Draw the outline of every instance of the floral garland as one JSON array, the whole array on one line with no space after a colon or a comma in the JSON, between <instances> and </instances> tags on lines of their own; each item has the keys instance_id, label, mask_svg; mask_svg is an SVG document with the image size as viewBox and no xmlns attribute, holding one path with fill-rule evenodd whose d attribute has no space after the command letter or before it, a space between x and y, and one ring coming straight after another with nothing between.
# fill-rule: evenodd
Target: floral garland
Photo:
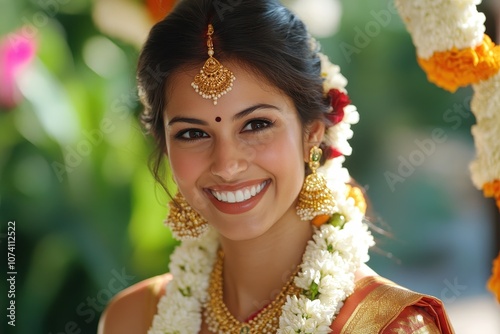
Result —
<instances>
[{"instance_id":1,"label":"floral garland","mask_svg":"<svg viewBox=\"0 0 500 334\"><path fill-rule=\"evenodd\" d=\"M359 116L355 107L351 105L345 89L347 81L340 73L339 67L330 63L326 56L319 53L322 64L322 76L324 80L324 91L331 97L331 110L327 117L334 124L326 130L324 143L328 146L327 162L317 170L324 175L329 187L334 195L338 211L326 223L314 228L314 235L307 245L299 272L293 281L303 292L298 296L288 296L280 317L278 333L330 333L330 326L343 305L344 300L354 291L354 276L359 267L369 259L368 249L375 244L372 236L363 220L365 205L363 197L347 184L350 180L348 170L342 167L344 156L351 154L352 150L347 141L352 137L351 125L358 122ZM218 241L217 233L210 227L198 240L185 240L173 253L171 257L170 270L174 278L168 285L166 293L160 300L157 313L148 334L163 334L168 333L191 334L198 333L202 322L202 309L208 298L209 277L217 256Z\"/></svg>"},{"instance_id":2,"label":"floral garland","mask_svg":"<svg viewBox=\"0 0 500 334\"><path fill-rule=\"evenodd\" d=\"M170 271L174 278L167 286L166 292L158 304L158 312L154 317L151 329L148 332L148 334L163 334L167 333L190 334L198 333L201 327L202 319L201 315L203 305L206 303L208 295L209 278L216 259L218 244L216 231L209 227L200 239L196 240L184 240L181 245L176 248L172 254L170 260Z\"/></svg>"},{"instance_id":3,"label":"floral garland","mask_svg":"<svg viewBox=\"0 0 500 334\"><path fill-rule=\"evenodd\" d=\"M474 94L471 104L471 109L476 118L477 124L472 127L477 156L470 166L472 182L478 189L482 189L485 197L494 197L500 210L500 59L500 46L493 43L485 33L485 15L477 11L476 5L481 3L481 0L463 0L459 1L445 0L396 0L396 6L411 35L416 48L419 63L426 73L430 81L443 88L453 92L459 87L473 85ZM487 285L500 302L500 270L496 269ZM500 253L495 263L497 267L500 260Z\"/></svg>"},{"instance_id":4,"label":"floral garland","mask_svg":"<svg viewBox=\"0 0 500 334\"><path fill-rule=\"evenodd\" d=\"M287 301L283 308L278 333L330 333L330 326L343 305L343 301L354 291L354 274L361 264L368 261L368 248L374 244L372 236L362 221L363 215L350 197L341 204L344 208L343 214L337 213L330 222L317 228L305 251L299 273L295 279L296 286L304 290L300 296L288 296ZM171 257L170 269L174 279L168 284L166 294L160 299L158 310L148 334L162 334L169 333L190 334L199 333L202 320L202 309L208 298L209 277L217 256L218 241L217 234L214 229L210 228L199 240L187 240L177 247Z\"/></svg>"},{"instance_id":5,"label":"floral garland","mask_svg":"<svg viewBox=\"0 0 500 334\"><path fill-rule=\"evenodd\" d=\"M303 292L298 296L287 296L287 302L283 308L278 334L293 333L331 333L330 326L343 305L344 300L354 292L354 274L359 268L361 264L368 261L368 250L374 243L372 235L368 231L366 224L362 223L363 215L355 205L351 197L339 206L345 205L344 210L339 210L345 214L335 213L330 221L315 229L315 233L308 245L304 254L300 272L294 282ZM346 224L342 223L345 218Z\"/></svg>"}]
</instances>

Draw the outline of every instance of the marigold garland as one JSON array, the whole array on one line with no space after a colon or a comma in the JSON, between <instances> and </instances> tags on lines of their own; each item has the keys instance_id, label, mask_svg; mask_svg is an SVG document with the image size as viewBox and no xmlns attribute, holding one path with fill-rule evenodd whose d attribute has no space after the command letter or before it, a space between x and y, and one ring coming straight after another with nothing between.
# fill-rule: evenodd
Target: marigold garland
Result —
<instances>
[{"instance_id":1,"label":"marigold garland","mask_svg":"<svg viewBox=\"0 0 500 334\"><path fill-rule=\"evenodd\" d=\"M451 50L442 52L436 52L428 59L418 57L418 62L427 74L428 80L436 85L449 91L454 92L460 87L464 87L469 85L489 78L497 73L500 68L500 46L496 46L487 35L484 35L483 43L476 47L459 50L455 47Z\"/></svg>"},{"instance_id":2,"label":"marigold garland","mask_svg":"<svg viewBox=\"0 0 500 334\"><path fill-rule=\"evenodd\" d=\"M494 293L498 302L500 303L500 252L498 256L493 262L493 266L492 275L488 282L488 289Z\"/></svg>"},{"instance_id":3,"label":"marigold garland","mask_svg":"<svg viewBox=\"0 0 500 334\"><path fill-rule=\"evenodd\" d=\"M485 33L485 15L477 11L477 6L481 0L443 1L427 0L396 0L396 6L411 35L417 51L418 62L427 74L429 80L439 86L453 92L459 87L473 84L474 94L471 104L471 109L478 123L471 128L478 158L470 164L471 177L474 184L478 189L483 189L484 197L495 197L496 205L500 210L500 48ZM494 263L492 276L488 283L488 287L495 295L500 303L500 254Z\"/></svg>"},{"instance_id":4,"label":"marigold garland","mask_svg":"<svg viewBox=\"0 0 500 334\"><path fill-rule=\"evenodd\" d=\"M500 208L500 180L498 179L493 181L485 184L483 190L485 198L486 197L491 197L495 198L497 206Z\"/></svg>"},{"instance_id":5,"label":"marigold garland","mask_svg":"<svg viewBox=\"0 0 500 334\"><path fill-rule=\"evenodd\" d=\"M484 196L496 198L495 192L491 191L491 184L500 179L500 140L499 136L500 132L500 72L490 78L473 85L474 93L471 103L471 110L476 118L476 124L472 127L471 131L473 135L476 149L476 158L470 165L471 176L473 183L478 189L483 189ZM500 208L500 201L496 201L498 208Z\"/></svg>"}]
</instances>

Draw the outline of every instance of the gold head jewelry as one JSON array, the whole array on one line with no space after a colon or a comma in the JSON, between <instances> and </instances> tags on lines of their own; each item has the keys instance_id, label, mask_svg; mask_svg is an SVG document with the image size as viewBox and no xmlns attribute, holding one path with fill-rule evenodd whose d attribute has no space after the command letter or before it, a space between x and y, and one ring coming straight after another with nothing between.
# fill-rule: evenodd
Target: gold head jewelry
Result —
<instances>
[{"instance_id":1,"label":"gold head jewelry","mask_svg":"<svg viewBox=\"0 0 500 334\"><path fill-rule=\"evenodd\" d=\"M233 81L236 79L232 72L221 64L217 59L213 57L214 52L212 36L214 32L212 24L208 25L207 39L208 53L209 57L205 62L199 74L196 75L191 85L204 99L212 99L215 106L219 98L231 90L233 85Z\"/></svg>"},{"instance_id":2,"label":"gold head jewelry","mask_svg":"<svg viewBox=\"0 0 500 334\"><path fill-rule=\"evenodd\" d=\"M296 211L301 220L307 221L312 220L316 217L321 216L330 216L335 212L336 206L334 199L334 195L328 187L325 179L322 175L317 173L316 171L320 166L320 161L322 154L322 150L316 146L310 149L309 166L312 172L306 178L299 196Z\"/></svg>"}]
</instances>

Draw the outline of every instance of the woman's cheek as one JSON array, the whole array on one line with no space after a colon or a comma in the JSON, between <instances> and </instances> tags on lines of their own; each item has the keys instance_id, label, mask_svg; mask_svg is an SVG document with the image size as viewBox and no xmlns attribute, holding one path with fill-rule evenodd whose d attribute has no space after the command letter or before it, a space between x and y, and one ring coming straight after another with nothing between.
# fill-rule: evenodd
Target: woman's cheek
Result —
<instances>
[{"instance_id":1,"label":"woman's cheek","mask_svg":"<svg viewBox=\"0 0 500 334\"><path fill-rule=\"evenodd\" d=\"M200 171L202 164L199 154L195 155L184 152L179 152L175 150L171 150L169 157L170 165L171 166L174 178L178 186L181 186L188 183L188 186L193 186L196 179L200 175Z\"/></svg>"},{"instance_id":2,"label":"woman's cheek","mask_svg":"<svg viewBox=\"0 0 500 334\"><path fill-rule=\"evenodd\" d=\"M249 162L259 159L265 156L268 161L272 161L280 156L280 152L275 149L280 146L279 142L283 134L281 129L272 129L268 131L263 131L254 135L250 138L242 141L241 151L245 153L245 156Z\"/></svg>"}]
</instances>

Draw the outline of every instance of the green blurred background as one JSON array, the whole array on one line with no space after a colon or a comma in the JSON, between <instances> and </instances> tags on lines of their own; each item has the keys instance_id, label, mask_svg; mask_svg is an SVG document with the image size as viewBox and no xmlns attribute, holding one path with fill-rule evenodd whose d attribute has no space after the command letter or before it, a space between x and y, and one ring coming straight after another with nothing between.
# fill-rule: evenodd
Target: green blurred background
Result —
<instances>
[{"instance_id":1,"label":"green blurred background","mask_svg":"<svg viewBox=\"0 0 500 334\"><path fill-rule=\"evenodd\" d=\"M11 88L8 80L2 80L0 91L15 90L0 102L0 240L2 268L7 268L7 222L15 221L16 327L7 325L7 269L1 269L0 333L95 333L99 316L108 300L120 290L141 280L168 271L168 255L176 245L162 222L166 214L167 197L155 183L148 170L148 157L153 148L151 139L145 135L137 119L141 107L136 97L135 70L140 45L153 21L172 5L169 1L111 0L0 0L0 36L5 44L14 33L30 38L37 52L17 77ZM361 122L354 127L353 154L346 163L359 183L366 187L371 203L371 218L379 240L369 264L381 274L413 289L438 296L459 315L461 303L482 302L488 312L498 310L484 286L490 273L491 261L498 252L499 220L493 201L483 199L480 192L474 189L468 176L468 163L475 157L470 127L475 122L468 106L472 92L466 88L450 94L428 83L422 70L418 67L410 37L389 1L342 1L342 17L334 36L319 38L324 49L349 80L348 91L361 116ZM388 181L411 156L424 156L400 182ZM492 1L480 7L488 16L488 33L495 38L497 18ZM433 130L442 133L441 141L432 140ZM417 143L427 143L430 151L426 152ZM491 328L500 329L497 321Z\"/></svg>"}]
</instances>

